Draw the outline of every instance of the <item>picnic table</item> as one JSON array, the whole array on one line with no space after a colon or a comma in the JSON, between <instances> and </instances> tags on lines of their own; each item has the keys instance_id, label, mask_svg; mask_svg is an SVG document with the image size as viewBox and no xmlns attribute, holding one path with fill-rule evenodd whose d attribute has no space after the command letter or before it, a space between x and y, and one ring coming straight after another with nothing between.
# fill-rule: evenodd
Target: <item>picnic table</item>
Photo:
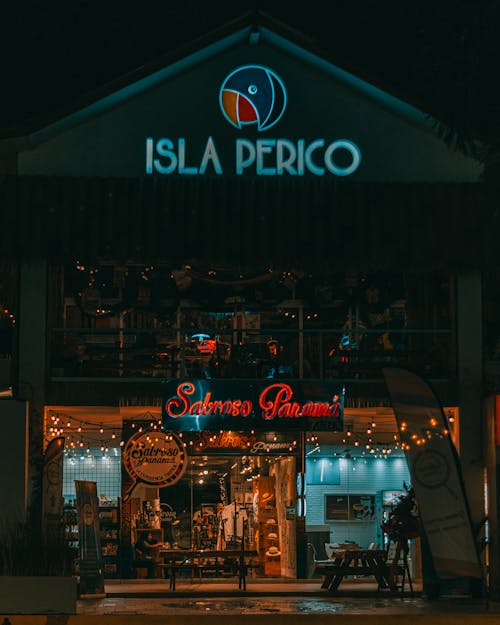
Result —
<instances>
[{"instance_id":1,"label":"picnic table","mask_svg":"<svg viewBox=\"0 0 500 625\"><path fill-rule=\"evenodd\" d=\"M198 571L201 580L201 575L204 570L213 570L218 571L228 566L224 563L229 559L234 559L238 577L239 589L246 590L246 577L248 566L248 560L258 555L258 551L247 549L217 550L209 549L205 550L201 549L170 549L160 548L159 555L165 559L165 567L170 573L170 589L176 590L176 575L178 571L185 570Z\"/></svg>"},{"instance_id":2,"label":"picnic table","mask_svg":"<svg viewBox=\"0 0 500 625\"><path fill-rule=\"evenodd\" d=\"M387 563L387 553L385 550L365 549L346 549L344 550L338 550L333 553L330 561L324 561L316 567L316 571L323 573L325 578L321 587L335 593L344 578L350 576L374 576L380 588L387 588L392 592L397 592L397 585L391 568Z\"/></svg>"}]
</instances>

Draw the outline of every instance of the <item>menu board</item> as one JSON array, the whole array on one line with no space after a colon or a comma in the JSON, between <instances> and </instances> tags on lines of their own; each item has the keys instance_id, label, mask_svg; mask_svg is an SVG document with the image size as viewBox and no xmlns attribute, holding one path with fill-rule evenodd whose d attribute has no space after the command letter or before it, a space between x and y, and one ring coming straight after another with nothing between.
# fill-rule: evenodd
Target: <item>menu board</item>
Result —
<instances>
[{"instance_id":1,"label":"menu board","mask_svg":"<svg viewBox=\"0 0 500 625\"><path fill-rule=\"evenodd\" d=\"M402 490L383 490L382 493L382 505L385 507L391 507L395 505L398 501L400 497L404 494Z\"/></svg>"},{"instance_id":2,"label":"menu board","mask_svg":"<svg viewBox=\"0 0 500 625\"><path fill-rule=\"evenodd\" d=\"M351 495L345 494L329 494L325 496L325 521L354 520L369 521L374 519L375 513L375 500L374 495L368 494L355 494Z\"/></svg>"},{"instance_id":3,"label":"menu board","mask_svg":"<svg viewBox=\"0 0 500 625\"><path fill-rule=\"evenodd\" d=\"M374 500L374 495L361 494L359 495L349 495L349 520L373 520L375 511Z\"/></svg>"},{"instance_id":4,"label":"menu board","mask_svg":"<svg viewBox=\"0 0 500 625\"><path fill-rule=\"evenodd\" d=\"M325 496L325 518L327 521L344 520L348 520L349 516L349 500L347 494L343 495L332 494Z\"/></svg>"}]
</instances>

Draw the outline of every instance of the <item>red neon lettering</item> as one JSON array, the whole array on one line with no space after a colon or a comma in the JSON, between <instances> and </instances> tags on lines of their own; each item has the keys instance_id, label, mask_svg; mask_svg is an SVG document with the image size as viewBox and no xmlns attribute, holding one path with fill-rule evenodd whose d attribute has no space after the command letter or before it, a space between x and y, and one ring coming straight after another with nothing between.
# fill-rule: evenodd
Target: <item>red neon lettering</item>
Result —
<instances>
[{"instance_id":1,"label":"red neon lettering","mask_svg":"<svg viewBox=\"0 0 500 625\"><path fill-rule=\"evenodd\" d=\"M278 413L281 406L292 398L293 394L291 387L287 384L281 384L274 384L267 387L263 390L259 398L259 404L262 409L262 415L264 419L269 420L274 418ZM272 399L268 399L268 394L275 389L277 390L276 396Z\"/></svg>"},{"instance_id":2,"label":"red neon lettering","mask_svg":"<svg viewBox=\"0 0 500 625\"><path fill-rule=\"evenodd\" d=\"M303 405L302 412L302 416L311 416L314 412L314 405L312 402L308 402Z\"/></svg>"},{"instance_id":3,"label":"red neon lettering","mask_svg":"<svg viewBox=\"0 0 500 625\"><path fill-rule=\"evenodd\" d=\"M221 414L223 409L223 402L219 401L214 401L213 404L213 410L214 414L216 414L218 410L219 414Z\"/></svg>"},{"instance_id":4,"label":"red neon lettering","mask_svg":"<svg viewBox=\"0 0 500 625\"><path fill-rule=\"evenodd\" d=\"M189 410L189 414L194 415L201 415L202 413L202 403L201 401L197 401L192 404Z\"/></svg>"},{"instance_id":5,"label":"red neon lettering","mask_svg":"<svg viewBox=\"0 0 500 625\"><path fill-rule=\"evenodd\" d=\"M331 404L327 402L307 402L303 404L289 401L293 398L293 391L290 385L282 383L278 383L267 386L260 395L259 402L263 419L270 420L276 417L287 418L340 416L341 410L341 403L337 401ZM195 386L190 382L185 382L177 386L177 397L170 398L166 403L166 413L173 417L180 417L187 414L194 415L214 415L249 416L253 410L252 401L239 399L222 401L211 401L212 393L208 391L202 401L197 401L191 404L189 396L194 394Z\"/></svg>"},{"instance_id":6,"label":"red neon lettering","mask_svg":"<svg viewBox=\"0 0 500 625\"><path fill-rule=\"evenodd\" d=\"M341 404L339 403L335 403L331 405L330 416L334 416L339 417L340 415Z\"/></svg>"},{"instance_id":7,"label":"red neon lettering","mask_svg":"<svg viewBox=\"0 0 500 625\"><path fill-rule=\"evenodd\" d=\"M202 414L204 415L208 415L212 414L212 410L213 406L212 402L210 402L211 396L211 392L207 392L203 401L202 410Z\"/></svg>"},{"instance_id":8,"label":"red neon lettering","mask_svg":"<svg viewBox=\"0 0 500 625\"><path fill-rule=\"evenodd\" d=\"M167 401L166 410L169 415L173 417L180 417L184 415L189 411L190 403L188 396L193 394L195 390L194 384L188 382L180 384L177 388L177 396Z\"/></svg>"}]
</instances>

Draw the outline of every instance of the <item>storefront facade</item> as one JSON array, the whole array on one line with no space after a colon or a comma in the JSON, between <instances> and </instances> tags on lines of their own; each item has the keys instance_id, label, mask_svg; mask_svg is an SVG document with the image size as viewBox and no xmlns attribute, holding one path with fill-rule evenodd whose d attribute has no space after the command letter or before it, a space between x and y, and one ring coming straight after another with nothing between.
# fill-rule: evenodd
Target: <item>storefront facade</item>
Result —
<instances>
[{"instance_id":1,"label":"storefront facade","mask_svg":"<svg viewBox=\"0 0 500 625\"><path fill-rule=\"evenodd\" d=\"M411 369L434 382L462 456L474 516L483 517L482 471L476 468L481 433L472 426L481 407L473 392L481 369L477 347L465 352L471 322L476 325L482 313L466 296L479 287L480 277L458 248L467 238L452 217L451 205L472 220L473 211L487 212L487 195L478 184L482 170L479 162L448 147L435 133L427 115L326 61L272 26L240 24L182 56L142 74L29 137L29 147L18 140L18 176L2 185L3 198L31 224L24 230L13 211L4 253L15 255L21 240L18 387L30 380L31 417L43 431L44 445L57 436L66 437L63 495L69 507L74 498L74 479L97 480L102 507L116 510L103 536L109 576L130 574L123 546L134 542L139 530L153 529L167 543L207 548L244 539L259 551L259 576L306 577L309 573L308 543L314 547L313 559L325 557L325 544L383 545L380 527L385 512L410 479L381 370L392 365ZM161 486L140 479L132 490L124 451L140 428L154 439L175 432L187 452L179 479ZM467 447L460 441L462 424L467 432ZM443 247L445 234L457 244Z\"/></svg>"}]
</instances>

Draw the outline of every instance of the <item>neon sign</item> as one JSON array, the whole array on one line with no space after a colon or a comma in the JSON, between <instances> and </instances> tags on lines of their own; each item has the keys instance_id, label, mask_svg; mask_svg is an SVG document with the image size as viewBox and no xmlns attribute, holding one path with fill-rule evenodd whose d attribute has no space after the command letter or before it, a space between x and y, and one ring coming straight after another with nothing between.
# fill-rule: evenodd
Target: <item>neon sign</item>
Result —
<instances>
[{"instance_id":1,"label":"neon sign","mask_svg":"<svg viewBox=\"0 0 500 625\"><path fill-rule=\"evenodd\" d=\"M146 137L146 174L177 175L234 174L238 176L250 173L260 176L302 176L308 173L316 176L333 175L343 177L353 174L361 165L361 152L356 143L348 139L333 139L317 138L312 140L281 138L271 138L252 140L245 138L236 138L230 162L222 162L213 137L209 135L202 150L188 150L188 140L183 137ZM281 78L272 69L259 65L245 65L235 69L223 80L219 93L219 106L226 121L239 131L253 126L260 132L266 131L281 120L287 105L287 92Z\"/></svg>"},{"instance_id":2,"label":"neon sign","mask_svg":"<svg viewBox=\"0 0 500 625\"><path fill-rule=\"evenodd\" d=\"M288 418L313 417L339 417L341 406L338 395L334 395L332 403L326 402L307 402L303 404L291 401L293 397L293 389L287 384L278 383L266 387L259 396L259 404L262 409L262 417L267 420L274 419L276 416Z\"/></svg>"},{"instance_id":3,"label":"neon sign","mask_svg":"<svg viewBox=\"0 0 500 625\"><path fill-rule=\"evenodd\" d=\"M337 394L332 402L308 402L304 403L292 402L293 396L293 391L290 385L283 383L278 383L267 386L260 394L258 402L262 412L262 416L266 421L276 418L325 417L339 417L341 405ZM251 415L254 409L252 400L233 399L221 400L212 400L212 392L208 391L202 400L191 402L191 397L196 391L195 385L190 382L185 382L178 385L176 397L169 399L166 404L166 411L169 416L177 418L187 415L209 416L214 415L225 415L247 417Z\"/></svg>"},{"instance_id":4,"label":"neon sign","mask_svg":"<svg viewBox=\"0 0 500 625\"><path fill-rule=\"evenodd\" d=\"M357 170L361 162L361 152L355 143L346 139L335 140L327 144L326 139L316 139L308 143L305 139L299 139L295 142L288 139L260 139L253 141L246 139L235 140L234 159L231 171L237 175L241 175L250 170L258 176L280 176L284 175L301 176L308 172L317 176L332 174L338 176L349 176ZM204 175L208 173L223 175L224 169L213 139L210 135L200 158L188 162L186 139L181 137L174 142L171 138L155 139L149 136L146 140L146 174L158 173L164 175L174 174L187 175ZM343 150L348 154L349 164L343 164L337 161L338 150Z\"/></svg>"},{"instance_id":5,"label":"neon sign","mask_svg":"<svg viewBox=\"0 0 500 625\"><path fill-rule=\"evenodd\" d=\"M283 82L275 72L266 67L258 65L247 65L236 69L227 76L222 85L219 95L219 103L224 116L229 123L240 130L245 125L257 125L258 131L264 131L276 124L284 113L286 106L287 95Z\"/></svg>"}]
</instances>

